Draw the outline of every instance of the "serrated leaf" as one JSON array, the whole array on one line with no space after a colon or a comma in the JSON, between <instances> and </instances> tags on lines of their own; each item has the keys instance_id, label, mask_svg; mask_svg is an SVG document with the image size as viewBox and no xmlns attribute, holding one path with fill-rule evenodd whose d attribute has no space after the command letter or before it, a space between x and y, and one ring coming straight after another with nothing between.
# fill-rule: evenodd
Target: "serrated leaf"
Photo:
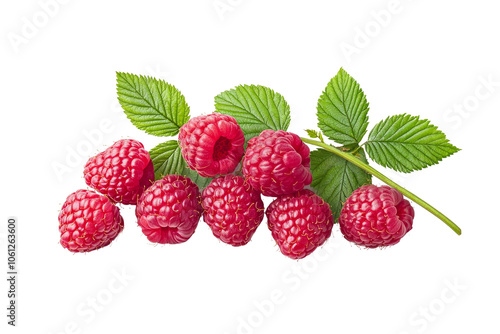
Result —
<instances>
[{"instance_id":1,"label":"serrated leaf","mask_svg":"<svg viewBox=\"0 0 500 334\"><path fill-rule=\"evenodd\" d=\"M322 133L320 132L318 132L318 136L321 142L324 143L324 139Z\"/></svg>"},{"instance_id":2,"label":"serrated leaf","mask_svg":"<svg viewBox=\"0 0 500 334\"><path fill-rule=\"evenodd\" d=\"M206 187L211 182L212 178L201 177L197 172L190 169L182 156L180 148L177 141L173 140L168 141L158 145L149 152L152 160L155 172L155 179L158 180L162 178L166 175L176 174L186 176L188 177L199 186L200 190Z\"/></svg>"},{"instance_id":3,"label":"serrated leaf","mask_svg":"<svg viewBox=\"0 0 500 334\"><path fill-rule=\"evenodd\" d=\"M321 96L318 102L317 108L318 126L327 137L336 142L343 145L359 145L365 134L368 124L368 115L369 105L365 95L357 82L346 72L341 68L335 77L331 79Z\"/></svg>"},{"instance_id":4,"label":"serrated leaf","mask_svg":"<svg viewBox=\"0 0 500 334\"><path fill-rule=\"evenodd\" d=\"M264 130L268 129L277 130L287 130L290 123L290 108L283 96L267 87L252 85L242 85L224 92L215 97L215 108L217 112L231 116L235 118L245 134L245 139L247 140L258 135Z\"/></svg>"},{"instance_id":5,"label":"serrated leaf","mask_svg":"<svg viewBox=\"0 0 500 334\"><path fill-rule=\"evenodd\" d=\"M118 99L127 116L135 126L149 134L157 136L171 136L175 135L179 132L179 128L189 120L189 107L185 100L185 98L178 89L162 80L159 80L151 77L139 76L127 73L117 72L117 87Z\"/></svg>"},{"instance_id":6,"label":"serrated leaf","mask_svg":"<svg viewBox=\"0 0 500 334\"><path fill-rule=\"evenodd\" d=\"M160 144L150 150L150 156L153 163L155 174L155 179L158 180L162 178L166 175L175 174L182 174L184 167L182 155L176 154L178 150L180 154L180 148L177 141L171 140Z\"/></svg>"},{"instance_id":7,"label":"serrated leaf","mask_svg":"<svg viewBox=\"0 0 500 334\"><path fill-rule=\"evenodd\" d=\"M330 204L334 218L334 222L338 220L343 204L353 191L366 184L371 184L371 175L367 173L363 170L344 159L323 149L318 149L310 153L311 161L311 170L313 175L313 179L311 186L316 190L317 194ZM367 163L363 149L359 149L357 155L363 162Z\"/></svg>"},{"instance_id":8,"label":"serrated leaf","mask_svg":"<svg viewBox=\"0 0 500 334\"><path fill-rule=\"evenodd\" d=\"M388 118L378 123L372 130L366 143L366 150L371 159L383 166L391 168L395 170L407 173L427 167L438 163L443 159L459 151L460 150L449 142L444 133L439 130L426 119L421 119L417 116L403 114L388 117Z\"/></svg>"},{"instance_id":9,"label":"serrated leaf","mask_svg":"<svg viewBox=\"0 0 500 334\"><path fill-rule=\"evenodd\" d=\"M313 138L318 138L318 132L314 130L311 130L307 129L304 131L306 131L309 137L315 139Z\"/></svg>"}]
</instances>

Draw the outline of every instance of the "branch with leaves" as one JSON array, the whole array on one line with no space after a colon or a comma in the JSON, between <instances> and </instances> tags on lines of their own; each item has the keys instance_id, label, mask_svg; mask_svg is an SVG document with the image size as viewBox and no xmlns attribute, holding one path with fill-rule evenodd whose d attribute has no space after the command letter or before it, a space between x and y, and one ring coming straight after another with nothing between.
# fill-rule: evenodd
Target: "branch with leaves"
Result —
<instances>
[{"instance_id":1,"label":"branch with leaves","mask_svg":"<svg viewBox=\"0 0 500 334\"><path fill-rule=\"evenodd\" d=\"M369 103L358 83L341 68L336 76L330 81L319 99L317 107L318 127L320 131L306 130L309 138L301 138L306 143L320 148L311 152L312 186L319 195L330 204L335 220L339 217L342 205L355 189L367 184L371 184L373 176L392 187L439 218L457 233L461 234L460 228L435 208L411 192L397 184L368 164L367 156L382 166L404 173L416 171L438 163L460 150L451 144L444 134L427 120L405 114L391 116L376 124L370 132L367 140L363 142L369 123ZM178 134L180 127L189 120L189 107L180 91L162 80L118 72L117 77L118 98L127 116L135 126L149 134L166 137ZM255 85L242 85L221 93L215 97L215 111L235 118L245 134L246 141L267 129L287 131L290 121L290 108L283 96L267 87ZM154 166L156 180L168 174L179 174L190 177L201 188L206 187L212 179L202 177L188 167L181 154L177 140L169 140L152 149L150 153ZM338 145L326 143L325 137Z\"/></svg>"}]
</instances>

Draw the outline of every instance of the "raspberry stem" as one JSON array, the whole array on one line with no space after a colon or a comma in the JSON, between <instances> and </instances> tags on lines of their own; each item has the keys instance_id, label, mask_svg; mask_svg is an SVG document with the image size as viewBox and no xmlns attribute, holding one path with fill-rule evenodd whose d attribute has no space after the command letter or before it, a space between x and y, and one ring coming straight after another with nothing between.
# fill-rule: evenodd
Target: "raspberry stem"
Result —
<instances>
[{"instance_id":1,"label":"raspberry stem","mask_svg":"<svg viewBox=\"0 0 500 334\"><path fill-rule=\"evenodd\" d=\"M447 225L457 234L461 236L461 229L447 217L435 208L416 195L396 183L372 167L365 163L350 153L344 152L328 144L319 141L301 137L302 141L308 144L320 147L345 159L372 175L376 177L388 185L400 191L403 195L412 200L444 222Z\"/></svg>"}]
</instances>

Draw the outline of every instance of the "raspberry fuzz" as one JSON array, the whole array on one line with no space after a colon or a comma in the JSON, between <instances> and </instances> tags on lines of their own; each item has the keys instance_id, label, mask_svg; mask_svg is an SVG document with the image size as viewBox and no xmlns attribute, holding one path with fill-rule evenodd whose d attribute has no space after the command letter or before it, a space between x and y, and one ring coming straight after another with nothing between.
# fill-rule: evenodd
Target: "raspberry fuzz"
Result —
<instances>
[{"instance_id":1,"label":"raspberry fuzz","mask_svg":"<svg viewBox=\"0 0 500 334\"><path fill-rule=\"evenodd\" d=\"M331 235L333 224L333 216L329 205L320 197L310 190L305 189L293 194L280 196L271 203L266 210L266 214L268 221L268 226L271 231L274 238L283 254L293 259L300 259L305 257L312 253L315 249L323 244Z\"/></svg>"},{"instance_id":2,"label":"raspberry fuzz","mask_svg":"<svg viewBox=\"0 0 500 334\"><path fill-rule=\"evenodd\" d=\"M140 199L136 208L136 215L138 219L138 223L148 240L154 243L167 244L173 244L182 243L188 240L194 233L202 213L201 198L198 187L189 178L178 175L167 175L162 179L157 181L142 194Z\"/></svg>"},{"instance_id":3,"label":"raspberry fuzz","mask_svg":"<svg viewBox=\"0 0 500 334\"><path fill-rule=\"evenodd\" d=\"M241 246L248 243L263 219L264 215L264 205L259 192L253 189L248 182L245 181L243 177L234 175L226 175L226 176L215 178L208 187L204 189L202 197L202 205L204 209L203 217L205 222L209 225L215 237L228 244L235 246Z\"/></svg>"},{"instance_id":4,"label":"raspberry fuzz","mask_svg":"<svg viewBox=\"0 0 500 334\"><path fill-rule=\"evenodd\" d=\"M124 225L123 220L119 212L119 208L112 204L107 197L88 190L79 190L69 195L63 205L58 217L59 222L60 242L62 246L72 252L89 252L109 245L123 229Z\"/></svg>"},{"instance_id":5,"label":"raspberry fuzz","mask_svg":"<svg viewBox=\"0 0 500 334\"><path fill-rule=\"evenodd\" d=\"M296 192L303 189L305 185L309 185L312 180L312 175L310 171L310 162L309 149L305 143L295 134L283 131L264 130L260 135L249 140L243 163L243 173L252 186L259 191L265 196L277 196Z\"/></svg>"},{"instance_id":6,"label":"raspberry fuzz","mask_svg":"<svg viewBox=\"0 0 500 334\"><path fill-rule=\"evenodd\" d=\"M116 142L110 147L104 151L89 159L84 168L84 176L86 184L108 197L115 202L126 204L136 204L139 197L145 189L153 183L155 178L153 165L148 152L140 142L132 139L124 139Z\"/></svg>"},{"instance_id":7,"label":"raspberry fuzz","mask_svg":"<svg viewBox=\"0 0 500 334\"><path fill-rule=\"evenodd\" d=\"M179 139L182 155L190 168L196 171L203 177L213 177L217 175L224 175L233 172L243 156L245 139L243 132L233 117L217 113L195 117L181 127L179 134Z\"/></svg>"},{"instance_id":8,"label":"raspberry fuzz","mask_svg":"<svg viewBox=\"0 0 500 334\"><path fill-rule=\"evenodd\" d=\"M414 211L408 200L404 199L402 194L397 190L387 186L366 185L354 191L352 195L348 198L341 212L339 220L341 232L347 240L352 242L360 246L364 246L368 248L373 248L393 245L398 243L403 236L411 230L414 216Z\"/></svg>"}]
</instances>

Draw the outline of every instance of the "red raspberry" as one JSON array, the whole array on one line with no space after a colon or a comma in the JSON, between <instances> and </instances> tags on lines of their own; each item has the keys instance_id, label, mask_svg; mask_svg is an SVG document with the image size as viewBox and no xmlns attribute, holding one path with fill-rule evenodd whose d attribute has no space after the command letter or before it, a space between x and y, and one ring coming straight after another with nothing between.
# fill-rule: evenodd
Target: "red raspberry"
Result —
<instances>
[{"instance_id":1,"label":"red raspberry","mask_svg":"<svg viewBox=\"0 0 500 334\"><path fill-rule=\"evenodd\" d=\"M303 189L305 185L309 185L312 180L312 175L310 171L309 147L295 134L283 131L264 130L260 135L249 140L245 156L243 162L243 173L253 187L261 192L264 196L277 196L296 192Z\"/></svg>"},{"instance_id":2,"label":"red raspberry","mask_svg":"<svg viewBox=\"0 0 500 334\"><path fill-rule=\"evenodd\" d=\"M408 200L405 200L399 191L388 186L384 186L367 185L359 188L348 198L341 212L339 219L340 227L341 231L346 239L358 245L373 248L393 245L399 242L402 237L411 230L414 216L414 211Z\"/></svg>"},{"instance_id":3,"label":"red raspberry","mask_svg":"<svg viewBox=\"0 0 500 334\"><path fill-rule=\"evenodd\" d=\"M234 175L227 175L213 180L208 187L204 189L202 197L202 205L204 209L204 220L212 230L214 236L224 242L234 246L241 246L248 243L263 219L264 215L264 205L259 192L255 190L247 183L243 177Z\"/></svg>"},{"instance_id":4,"label":"red raspberry","mask_svg":"<svg viewBox=\"0 0 500 334\"><path fill-rule=\"evenodd\" d=\"M312 253L315 249L323 244L331 235L333 224L333 217L329 204L309 189L304 189L296 193L281 196L274 200L267 208L266 213L269 228L282 253L287 256L293 259L300 259L305 257Z\"/></svg>"},{"instance_id":5,"label":"red raspberry","mask_svg":"<svg viewBox=\"0 0 500 334\"><path fill-rule=\"evenodd\" d=\"M214 113L193 118L180 128L179 137L181 152L189 167L197 172L204 177L213 177L217 175L224 175L233 172L243 156L245 139L242 130L233 117L217 113Z\"/></svg>"},{"instance_id":6,"label":"red raspberry","mask_svg":"<svg viewBox=\"0 0 500 334\"><path fill-rule=\"evenodd\" d=\"M104 151L89 159L85 166L84 172L84 176L86 184L108 197L115 202L126 204L136 204L139 197L145 189L153 183L155 178L153 165L148 152L140 142L130 139L124 139L116 142Z\"/></svg>"},{"instance_id":7,"label":"red raspberry","mask_svg":"<svg viewBox=\"0 0 500 334\"><path fill-rule=\"evenodd\" d=\"M119 208L112 204L108 198L104 196L88 190L78 190L67 197L66 201L63 205L58 218L59 222L60 242L62 246L72 252L89 252L109 245L123 229L124 223L119 211Z\"/></svg>"},{"instance_id":8,"label":"red raspberry","mask_svg":"<svg viewBox=\"0 0 500 334\"><path fill-rule=\"evenodd\" d=\"M157 181L142 194L136 208L136 215L138 219L138 223L148 240L154 243L167 244L173 244L182 243L188 240L194 233L202 213L201 198L198 187L189 178L178 175L167 175L162 179Z\"/></svg>"}]
</instances>

